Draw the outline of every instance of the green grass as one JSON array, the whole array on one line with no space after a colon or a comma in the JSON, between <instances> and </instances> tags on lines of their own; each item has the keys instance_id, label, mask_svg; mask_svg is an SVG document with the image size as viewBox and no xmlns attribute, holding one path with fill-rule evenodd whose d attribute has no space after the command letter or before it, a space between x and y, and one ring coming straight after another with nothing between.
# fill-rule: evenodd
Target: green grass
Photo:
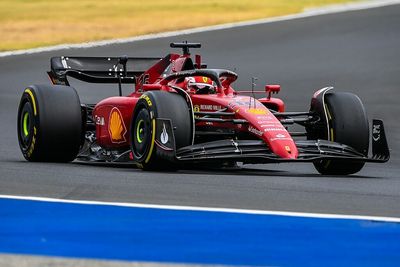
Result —
<instances>
[{"instance_id":1,"label":"green grass","mask_svg":"<svg viewBox=\"0 0 400 267\"><path fill-rule=\"evenodd\" d=\"M174 0L113 0L104 1L98 0L0 0L0 51L22 49L66 43L74 43L128 37L145 34L161 32L222 23L277 16L302 12L305 8L347 2L350 0Z\"/></svg>"}]
</instances>

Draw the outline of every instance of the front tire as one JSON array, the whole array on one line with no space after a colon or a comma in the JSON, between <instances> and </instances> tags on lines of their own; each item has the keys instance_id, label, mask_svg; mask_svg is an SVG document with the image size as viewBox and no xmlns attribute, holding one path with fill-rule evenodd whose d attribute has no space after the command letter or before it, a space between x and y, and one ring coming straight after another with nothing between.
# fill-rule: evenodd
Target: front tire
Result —
<instances>
[{"instance_id":1,"label":"front tire","mask_svg":"<svg viewBox=\"0 0 400 267\"><path fill-rule=\"evenodd\" d=\"M75 159L80 149L82 132L82 118L79 98L74 88L68 86L52 85L34 85L25 89L20 101L17 120L17 130L19 145L23 156L29 161L54 162L68 162Z\"/></svg>"},{"instance_id":2,"label":"front tire","mask_svg":"<svg viewBox=\"0 0 400 267\"><path fill-rule=\"evenodd\" d=\"M145 170L173 169L178 166L167 159L163 158L157 151L155 140L157 118L167 119L171 119L175 140L176 149L192 144L193 125L189 108L183 97L177 94L160 91L150 91L143 94L138 101L135 107L131 124L131 139L130 143L133 156L139 167Z\"/></svg>"},{"instance_id":3,"label":"front tire","mask_svg":"<svg viewBox=\"0 0 400 267\"><path fill-rule=\"evenodd\" d=\"M326 126L329 130L329 134L327 133L317 137L323 139L340 143L347 145L355 149L367 157L369 146L369 127L367 115L363 105L359 97L351 93L341 92L334 92L332 93L327 93L325 97L325 108L327 113L328 121ZM366 162L343 160L319 160L314 162L314 165L318 172L325 175L344 175L353 174L360 171ZM325 116L325 114L318 114L321 116Z\"/></svg>"}]
</instances>

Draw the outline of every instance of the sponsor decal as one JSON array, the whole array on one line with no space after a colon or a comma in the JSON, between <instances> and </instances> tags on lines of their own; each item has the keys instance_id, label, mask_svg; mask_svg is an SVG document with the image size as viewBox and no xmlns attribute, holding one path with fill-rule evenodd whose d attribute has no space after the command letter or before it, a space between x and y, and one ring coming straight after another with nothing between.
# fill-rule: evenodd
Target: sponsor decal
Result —
<instances>
[{"instance_id":1,"label":"sponsor decal","mask_svg":"<svg viewBox=\"0 0 400 267\"><path fill-rule=\"evenodd\" d=\"M373 125L372 137L375 142L379 141L380 137L381 127L381 125Z\"/></svg>"},{"instance_id":2,"label":"sponsor decal","mask_svg":"<svg viewBox=\"0 0 400 267\"><path fill-rule=\"evenodd\" d=\"M174 147L174 139L172 133L172 128L171 130L172 125L170 122L166 122L166 120L162 119L157 119L156 127L157 137L154 141L157 147L165 151L173 151ZM170 154L168 157L171 156Z\"/></svg>"},{"instance_id":3,"label":"sponsor decal","mask_svg":"<svg viewBox=\"0 0 400 267\"><path fill-rule=\"evenodd\" d=\"M36 141L36 135L37 131L35 125L34 128L34 132L30 146L28 149L27 154L29 158L32 154L34 150Z\"/></svg>"},{"instance_id":4,"label":"sponsor decal","mask_svg":"<svg viewBox=\"0 0 400 267\"><path fill-rule=\"evenodd\" d=\"M258 120L257 123L258 124L262 126L260 127L281 127L281 124L279 123L275 123L277 122L272 121L271 117L268 117L268 119L264 118L262 120Z\"/></svg>"},{"instance_id":5,"label":"sponsor decal","mask_svg":"<svg viewBox=\"0 0 400 267\"><path fill-rule=\"evenodd\" d=\"M200 109L199 105L195 105L193 108L194 112L199 112L200 110Z\"/></svg>"},{"instance_id":6,"label":"sponsor decal","mask_svg":"<svg viewBox=\"0 0 400 267\"><path fill-rule=\"evenodd\" d=\"M111 140L112 143L116 143L117 144L126 142L126 138L125 136L127 132L127 129L123 120L122 115L119 109L115 107L111 110L109 120L109 132Z\"/></svg>"},{"instance_id":7,"label":"sponsor decal","mask_svg":"<svg viewBox=\"0 0 400 267\"><path fill-rule=\"evenodd\" d=\"M104 117L99 116L95 115L95 119L94 120L96 125L104 126L105 125L105 121Z\"/></svg>"},{"instance_id":8,"label":"sponsor decal","mask_svg":"<svg viewBox=\"0 0 400 267\"><path fill-rule=\"evenodd\" d=\"M266 122L269 124L261 124L260 127L265 128L271 127L274 128L279 128L283 129L284 128L280 126L282 125L276 123Z\"/></svg>"},{"instance_id":9,"label":"sponsor decal","mask_svg":"<svg viewBox=\"0 0 400 267\"><path fill-rule=\"evenodd\" d=\"M276 138L271 138L270 141L275 141L280 140L280 141L284 140L288 140L293 141L293 139L292 138L287 136L284 134L278 133L280 134L276 134L275 137Z\"/></svg>"},{"instance_id":10,"label":"sponsor decal","mask_svg":"<svg viewBox=\"0 0 400 267\"><path fill-rule=\"evenodd\" d=\"M222 106L218 105L200 105L200 110L208 110L217 111L222 109Z\"/></svg>"},{"instance_id":11,"label":"sponsor decal","mask_svg":"<svg viewBox=\"0 0 400 267\"><path fill-rule=\"evenodd\" d=\"M250 113L258 115L264 115L268 114L268 111L266 109L258 108L249 108L251 109L247 109L246 112L249 113Z\"/></svg>"},{"instance_id":12,"label":"sponsor decal","mask_svg":"<svg viewBox=\"0 0 400 267\"><path fill-rule=\"evenodd\" d=\"M150 108L152 106L152 102L148 95L141 95L140 99L145 99L145 100Z\"/></svg>"},{"instance_id":13,"label":"sponsor decal","mask_svg":"<svg viewBox=\"0 0 400 267\"><path fill-rule=\"evenodd\" d=\"M248 129L248 131L259 136L262 136L263 132L257 129L252 126L249 126Z\"/></svg>"},{"instance_id":14,"label":"sponsor decal","mask_svg":"<svg viewBox=\"0 0 400 267\"><path fill-rule=\"evenodd\" d=\"M271 120L259 120L261 121L257 121L257 123L264 127L275 126L279 126L281 125L276 123L269 121ZM268 126L265 125L270 125Z\"/></svg>"},{"instance_id":15,"label":"sponsor decal","mask_svg":"<svg viewBox=\"0 0 400 267\"><path fill-rule=\"evenodd\" d=\"M277 140L281 141L285 140L289 141L293 141L293 139L289 137L285 137L283 138L271 138L270 141L272 142L273 141L277 141Z\"/></svg>"},{"instance_id":16,"label":"sponsor decal","mask_svg":"<svg viewBox=\"0 0 400 267\"><path fill-rule=\"evenodd\" d=\"M271 121L272 117L270 116L256 116L256 119L260 120L261 124L263 121L263 120L267 121L268 124L270 119Z\"/></svg>"},{"instance_id":17,"label":"sponsor decal","mask_svg":"<svg viewBox=\"0 0 400 267\"><path fill-rule=\"evenodd\" d=\"M162 132L160 136L160 140L162 144L166 144L169 140L169 138L168 133L167 133L165 124L163 122L163 128Z\"/></svg>"},{"instance_id":18,"label":"sponsor decal","mask_svg":"<svg viewBox=\"0 0 400 267\"><path fill-rule=\"evenodd\" d=\"M150 75L148 74L144 74L140 76L137 80L137 84L148 84L149 82Z\"/></svg>"},{"instance_id":19,"label":"sponsor decal","mask_svg":"<svg viewBox=\"0 0 400 267\"><path fill-rule=\"evenodd\" d=\"M271 138L270 141L283 140L289 140L293 141L293 139L292 138L280 133L278 134L277 135L276 133L275 138Z\"/></svg>"},{"instance_id":20,"label":"sponsor decal","mask_svg":"<svg viewBox=\"0 0 400 267\"><path fill-rule=\"evenodd\" d=\"M265 132L274 131L282 131L285 129L281 128L265 128L264 130Z\"/></svg>"}]
</instances>

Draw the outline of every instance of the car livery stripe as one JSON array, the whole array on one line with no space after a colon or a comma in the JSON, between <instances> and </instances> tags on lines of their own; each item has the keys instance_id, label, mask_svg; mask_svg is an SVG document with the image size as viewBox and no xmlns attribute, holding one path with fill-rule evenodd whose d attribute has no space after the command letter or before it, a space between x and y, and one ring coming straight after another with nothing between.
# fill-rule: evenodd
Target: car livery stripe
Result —
<instances>
[{"instance_id":1,"label":"car livery stripe","mask_svg":"<svg viewBox=\"0 0 400 267\"><path fill-rule=\"evenodd\" d=\"M2 196L0 200L0 253L10 253L68 257L140 261L230 265L265 266L397 266L400 261L400 218L362 217L358 216L305 214L301 216L296 213L242 210L137 204L131 203L106 203L86 201L74 201L50 199L16 198Z\"/></svg>"}]
</instances>

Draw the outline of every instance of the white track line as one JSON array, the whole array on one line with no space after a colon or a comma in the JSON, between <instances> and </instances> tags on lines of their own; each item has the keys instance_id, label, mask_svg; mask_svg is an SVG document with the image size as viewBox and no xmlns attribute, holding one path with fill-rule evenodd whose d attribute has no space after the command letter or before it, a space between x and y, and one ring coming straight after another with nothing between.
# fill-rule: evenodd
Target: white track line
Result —
<instances>
[{"instance_id":1,"label":"white track line","mask_svg":"<svg viewBox=\"0 0 400 267\"><path fill-rule=\"evenodd\" d=\"M400 0L372 0L368 1L364 1L360 2L328 6L326 7L312 9L308 9L301 13L277 17L240 22L229 23L211 26L200 27L183 30L173 31L161 33L144 35L133 37L108 40L82 43L78 44L64 44L53 46L43 47L31 49L0 52L0 57L31 54L54 51L67 49L88 48L134 42L162 38L178 36L196 33L220 30L228 29L237 27L250 26L290 20L310 17L322 15L353 11L369 9L398 4L400 4Z\"/></svg>"},{"instance_id":2,"label":"white track line","mask_svg":"<svg viewBox=\"0 0 400 267\"><path fill-rule=\"evenodd\" d=\"M400 4L400 0L377 0L371 1L338 5L315 9L310 9L298 14L283 16L279 17L216 25L162 33L145 35L129 38L125 38L77 44L67 44L31 49L4 52L0 52L0 57L30 54L76 48L87 48L140 41L154 39L211 31L227 29L238 27L249 26L276 22L297 19L329 14L368 9L398 4ZM276 211L256 210L203 207L163 205L132 203L107 202L80 200L72 200L25 196L20 196L0 195L0 198L39 201L67 203L94 205L101 205L127 207L163 209L176 210L220 212L249 214L270 215L319 218L334 219L345 219L368 220L392 222L400 223L400 218L371 216L330 214L292 212Z\"/></svg>"},{"instance_id":3,"label":"white track line","mask_svg":"<svg viewBox=\"0 0 400 267\"><path fill-rule=\"evenodd\" d=\"M48 202L91 205L116 206L121 207L144 208L152 209L175 210L194 211L211 212L234 213L246 214L267 215L287 216L294 217L322 218L325 219L349 219L358 220L379 221L400 223L400 218L390 217L369 216L355 215L325 214L316 213L294 212L278 211L258 210L240 209L226 208L204 207L189 206L167 205L133 203L111 202L80 200L73 200L50 198L44 197L24 196L4 195L0 195L0 199L7 199L24 200Z\"/></svg>"}]
</instances>

